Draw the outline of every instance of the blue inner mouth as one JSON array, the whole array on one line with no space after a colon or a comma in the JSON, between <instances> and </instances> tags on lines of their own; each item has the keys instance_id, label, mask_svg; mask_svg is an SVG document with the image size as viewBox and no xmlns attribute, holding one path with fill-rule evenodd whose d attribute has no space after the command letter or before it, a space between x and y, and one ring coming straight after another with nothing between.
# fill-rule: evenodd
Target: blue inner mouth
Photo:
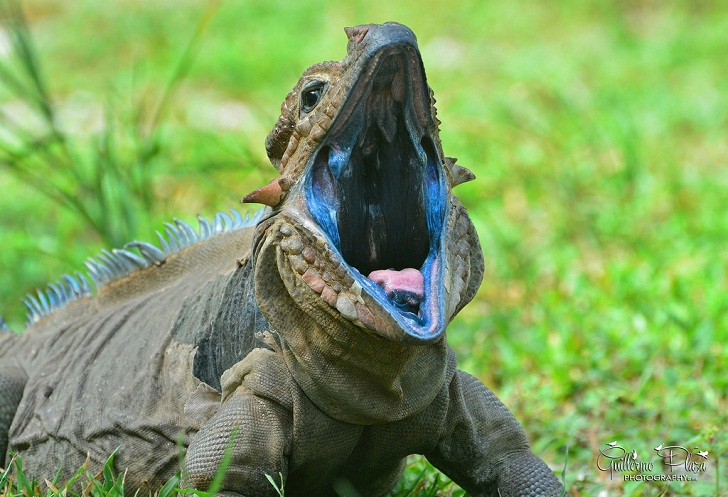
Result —
<instances>
[{"instance_id":1,"label":"blue inner mouth","mask_svg":"<svg viewBox=\"0 0 728 497\"><path fill-rule=\"evenodd\" d=\"M352 275L366 291L392 315L408 335L420 339L437 337L444 329L444 300L442 280L443 260L441 237L446 217L446 190L439 159L432 140L426 136L419 141L409 138L417 135L410 131L405 119L400 119L395 136L385 136L381 125L359 126L347 126L348 132L330 141L320 149L309 166L306 188L306 199L311 214L330 244L347 264ZM424 278L424 295L418 305L412 302L411 295L386 294L376 283L366 277L373 270L390 269L401 270L407 268L419 269Z\"/></svg>"}]
</instances>

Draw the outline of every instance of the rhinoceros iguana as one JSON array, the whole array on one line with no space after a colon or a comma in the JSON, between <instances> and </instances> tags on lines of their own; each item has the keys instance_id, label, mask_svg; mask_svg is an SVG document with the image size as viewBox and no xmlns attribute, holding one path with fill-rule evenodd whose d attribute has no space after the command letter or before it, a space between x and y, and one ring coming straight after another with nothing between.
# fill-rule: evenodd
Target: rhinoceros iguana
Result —
<instances>
[{"instance_id":1,"label":"rhinoceros iguana","mask_svg":"<svg viewBox=\"0 0 728 497\"><path fill-rule=\"evenodd\" d=\"M238 214L218 214L211 223L201 218L199 232L179 220L168 225L158 247L139 241L86 262L98 292L93 297L83 276L67 276L27 299L30 326L23 334L0 333L0 460L17 451L28 474L44 477L77 468L88 456L99 467L117 447L116 468L127 469L126 488L156 491L178 470L180 444L186 449L182 482L192 488L207 489L230 442L232 458L222 486L224 492L248 496L276 495L265 475L284 475L286 496L333 495L337 482L345 481L363 496L386 495L400 478L407 454L420 453L473 495L531 496L560 494L562 487L550 469L532 453L523 429L498 398L475 378L456 369L456 358L445 337L446 324L473 298L484 274L482 253L474 227L451 189L474 176L443 154L433 100L413 32L401 24L391 23L348 28L347 57L309 67L283 104L280 117L266 141L267 153L281 176L243 199L269 206L247 221Z\"/></svg>"}]
</instances>

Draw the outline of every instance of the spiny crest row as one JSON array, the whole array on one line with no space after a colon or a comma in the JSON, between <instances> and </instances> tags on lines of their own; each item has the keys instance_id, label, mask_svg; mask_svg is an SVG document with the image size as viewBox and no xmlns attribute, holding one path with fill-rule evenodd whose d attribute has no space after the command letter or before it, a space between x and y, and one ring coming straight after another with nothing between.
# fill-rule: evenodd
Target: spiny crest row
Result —
<instances>
[{"instance_id":1,"label":"spiny crest row","mask_svg":"<svg viewBox=\"0 0 728 497\"><path fill-rule=\"evenodd\" d=\"M198 215L199 231L195 231L189 224L175 218L173 223L165 223L164 235L157 230L160 247L142 241L133 241L125 245L123 249L104 250L95 258L91 257L84 264L88 271L88 276L97 289L108 283L124 277L135 271L154 265L160 265L170 256L189 246L208 239L218 234L252 226L258 223L262 217L264 210L260 209L257 213L243 217L237 210L231 210L229 214L220 212L215 215L212 222ZM77 271L74 276L66 274L57 282L49 284L46 290L37 290L35 294L28 294L23 301L28 310L26 325L29 326L63 307L71 301L93 294L86 277ZM127 249L137 249L138 255ZM5 323L0 320L0 332Z\"/></svg>"}]
</instances>

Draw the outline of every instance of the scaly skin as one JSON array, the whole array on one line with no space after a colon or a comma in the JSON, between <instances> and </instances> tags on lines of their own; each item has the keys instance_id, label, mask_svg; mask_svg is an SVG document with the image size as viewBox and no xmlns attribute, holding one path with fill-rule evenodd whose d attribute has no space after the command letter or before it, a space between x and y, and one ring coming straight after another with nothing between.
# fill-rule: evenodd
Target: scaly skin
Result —
<instances>
[{"instance_id":1,"label":"scaly skin","mask_svg":"<svg viewBox=\"0 0 728 497\"><path fill-rule=\"evenodd\" d=\"M524 431L506 407L480 381L456 369L456 359L444 336L447 323L474 297L483 275L482 255L475 228L451 189L474 176L443 154L432 93L429 89L414 35L405 26L391 23L348 28L347 58L310 67L283 103L280 117L265 144L280 177L243 199L271 207L256 226L216 235L102 287L97 298L80 297L18 336L0 337L25 359L13 360L0 347L0 433L9 433L9 447L20 452L30 475L49 476L63 463L69 471L89 453L96 466L120 444L117 469L129 468L127 489L157 490L174 471L178 438L187 448L183 477L185 485L206 490L215 476L231 440L232 458L220 491L228 495L260 496L277 495L265 476L284 475L287 495L336 495L336 488L353 487L362 495L386 495L399 480L406 455L420 453L474 496L558 496L563 488L548 467L531 452ZM377 283L366 277L376 270Z\"/></svg>"}]
</instances>

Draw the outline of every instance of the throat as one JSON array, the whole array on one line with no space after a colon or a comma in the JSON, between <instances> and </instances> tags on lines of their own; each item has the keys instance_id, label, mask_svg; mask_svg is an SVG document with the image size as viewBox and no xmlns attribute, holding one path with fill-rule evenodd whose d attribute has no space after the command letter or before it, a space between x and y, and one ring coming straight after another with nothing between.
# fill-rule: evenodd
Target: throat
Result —
<instances>
[{"instance_id":1,"label":"throat","mask_svg":"<svg viewBox=\"0 0 728 497\"><path fill-rule=\"evenodd\" d=\"M425 409L433 400L454 370L455 364L450 357L451 351L444 340L421 347L392 341L383 347L380 337L341 327L340 323L318 318L310 322L300 316L296 319L276 327L283 338L282 344L284 358L296 382L316 406L330 417L343 422L366 425L399 421ZM317 354L305 353L315 349ZM357 399L368 399L363 404Z\"/></svg>"}]
</instances>

